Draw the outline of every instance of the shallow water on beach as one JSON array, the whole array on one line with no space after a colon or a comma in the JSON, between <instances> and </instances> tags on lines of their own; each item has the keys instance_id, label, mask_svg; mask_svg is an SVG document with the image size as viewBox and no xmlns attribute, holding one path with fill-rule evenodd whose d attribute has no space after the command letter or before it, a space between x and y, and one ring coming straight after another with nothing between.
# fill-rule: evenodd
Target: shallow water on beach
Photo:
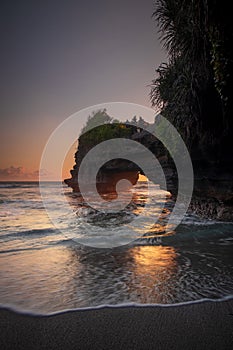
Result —
<instances>
[{"instance_id":1,"label":"shallow water on beach","mask_svg":"<svg viewBox=\"0 0 233 350\"><path fill-rule=\"evenodd\" d=\"M64 191L72 209L72 223L61 215L61 209L57 203L59 183L44 183L49 198L60 221L61 231L55 228L48 217L41 199L38 183L18 183L0 183L0 218L1 222L0 243L0 303L18 310L46 314L67 309L93 307L102 305L143 304L171 304L206 299L219 299L233 295L233 223L222 223L209 220L202 220L188 214L174 232L163 235L163 225L173 203L167 198L161 220L142 238L139 234L137 239L129 244L110 249L89 247L79 243L86 234L94 240L103 227L107 230L113 227L120 230L123 224L130 223L133 218L141 213L147 199L147 183L141 182L135 187L133 201L122 213L104 215L85 206L78 196L72 194L70 189L64 187ZM158 209L152 199L144 215L151 218ZM158 186L154 185L154 198L158 201L161 193Z\"/></svg>"}]
</instances>

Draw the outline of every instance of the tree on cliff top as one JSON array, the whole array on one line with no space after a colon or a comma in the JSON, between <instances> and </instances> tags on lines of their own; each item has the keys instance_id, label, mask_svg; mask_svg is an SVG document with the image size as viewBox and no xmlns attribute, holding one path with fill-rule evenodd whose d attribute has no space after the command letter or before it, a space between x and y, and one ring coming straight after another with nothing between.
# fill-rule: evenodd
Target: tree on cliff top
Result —
<instances>
[{"instance_id":1,"label":"tree on cliff top","mask_svg":"<svg viewBox=\"0 0 233 350\"><path fill-rule=\"evenodd\" d=\"M81 134L79 138L79 144L80 141L88 147L92 147L103 141L115 138L121 137L125 138L129 138L133 131L132 127L120 122L116 119L114 119L107 114L106 109L104 109L92 113L88 118L86 125L82 128Z\"/></svg>"},{"instance_id":2,"label":"tree on cliff top","mask_svg":"<svg viewBox=\"0 0 233 350\"><path fill-rule=\"evenodd\" d=\"M113 118L108 115L106 111L106 109L101 109L103 110L93 111L91 116L90 114L89 116L85 126L82 128L81 133L82 134L86 133L89 130L101 125L106 124L107 124L113 121Z\"/></svg>"}]
</instances>

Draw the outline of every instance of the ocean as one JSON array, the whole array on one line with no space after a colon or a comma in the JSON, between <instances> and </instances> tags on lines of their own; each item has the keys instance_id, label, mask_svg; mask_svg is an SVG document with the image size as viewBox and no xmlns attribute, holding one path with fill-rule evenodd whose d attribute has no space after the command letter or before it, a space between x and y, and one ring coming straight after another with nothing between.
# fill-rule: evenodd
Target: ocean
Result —
<instances>
[{"instance_id":1,"label":"ocean","mask_svg":"<svg viewBox=\"0 0 233 350\"><path fill-rule=\"evenodd\" d=\"M132 204L119 213L103 215L85 206L77 195L64 185L64 193L70 206L72 221L61 215L61 209L57 203L60 184L56 182L44 183L43 185L55 213L59 219L61 230L55 227L47 215L41 196L38 182L0 182L0 218L1 222L0 243L0 305L19 311L45 315L66 310L104 306L161 304L166 305L198 301L203 299L220 300L233 297L233 224L201 219L193 215L186 215L180 225L173 231L164 235L162 228L172 204L167 198L165 205L164 216L148 235L142 236L127 244L111 248L97 248L81 244L86 237L95 240L101 226L107 230L114 227L116 233L134 217L140 214L147 200L146 191L147 185L143 181L137 184ZM156 203L152 200L159 197L160 189L154 184L154 196L150 201L144 216L151 219L156 211ZM98 235L99 240L107 238Z\"/></svg>"}]
</instances>

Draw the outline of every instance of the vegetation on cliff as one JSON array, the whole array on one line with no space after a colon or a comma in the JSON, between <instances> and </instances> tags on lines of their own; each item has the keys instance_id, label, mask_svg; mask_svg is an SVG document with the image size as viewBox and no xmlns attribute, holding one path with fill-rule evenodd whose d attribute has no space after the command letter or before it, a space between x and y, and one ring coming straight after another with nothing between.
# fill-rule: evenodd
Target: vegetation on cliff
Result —
<instances>
[{"instance_id":1,"label":"vegetation on cliff","mask_svg":"<svg viewBox=\"0 0 233 350\"><path fill-rule=\"evenodd\" d=\"M104 110L100 110L93 113L88 119L86 124L81 131L81 135L79 139L79 143L83 143L86 147L91 148L101 142L114 138L122 137L129 138L132 133L132 129L126 126L125 124L121 123L116 119L114 119L108 115L105 109Z\"/></svg>"},{"instance_id":2,"label":"vegetation on cliff","mask_svg":"<svg viewBox=\"0 0 233 350\"><path fill-rule=\"evenodd\" d=\"M87 122L84 126L81 132L79 139L79 144L85 145L85 147L89 149L102 142L110 139L119 138L130 138L136 132L138 128L143 128L148 125L141 116L138 120L136 116L134 116L131 121L127 121L124 123L119 122L119 120L113 118L108 115L106 109L93 112L88 118Z\"/></svg>"}]
</instances>

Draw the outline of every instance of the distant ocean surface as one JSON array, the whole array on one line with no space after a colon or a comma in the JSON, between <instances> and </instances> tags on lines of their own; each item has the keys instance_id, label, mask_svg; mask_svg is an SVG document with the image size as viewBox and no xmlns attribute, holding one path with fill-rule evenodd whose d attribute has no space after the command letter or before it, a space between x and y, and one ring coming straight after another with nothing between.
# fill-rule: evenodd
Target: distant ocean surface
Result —
<instances>
[{"instance_id":1,"label":"distant ocean surface","mask_svg":"<svg viewBox=\"0 0 233 350\"><path fill-rule=\"evenodd\" d=\"M41 199L38 182L0 182L0 219L1 223L0 242L0 304L25 312L47 314L69 309L94 307L103 305L158 304L171 304L197 301L203 299L221 299L233 296L233 224L200 219L194 216L187 215L175 231L165 237L160 233L159 224L148 237L142 237L127 245L109 249L98 249L79 244L78 238L85 234L95 234L95 229L87 233L87 221L100 225L121 225L128 217L136 215L147 199L145 193L146 183L140 181L135 188L137 194L133 207L118 215L111 216L108 220L83 206L76 195L64 185L64 191L70 203L76 222L75 230L61 217L62 232L55 228L48 217ZM44 183L49 198L54 205L54 210L59 215L60 209L57 205L57 200L59 184L55 182ZM146 214L150 216L154 214L155 204L152 200ZM154 198L159 192L158 187L154 184ZM169 199L164 213L169 212Z\"/></svg>"}]
</instances>

